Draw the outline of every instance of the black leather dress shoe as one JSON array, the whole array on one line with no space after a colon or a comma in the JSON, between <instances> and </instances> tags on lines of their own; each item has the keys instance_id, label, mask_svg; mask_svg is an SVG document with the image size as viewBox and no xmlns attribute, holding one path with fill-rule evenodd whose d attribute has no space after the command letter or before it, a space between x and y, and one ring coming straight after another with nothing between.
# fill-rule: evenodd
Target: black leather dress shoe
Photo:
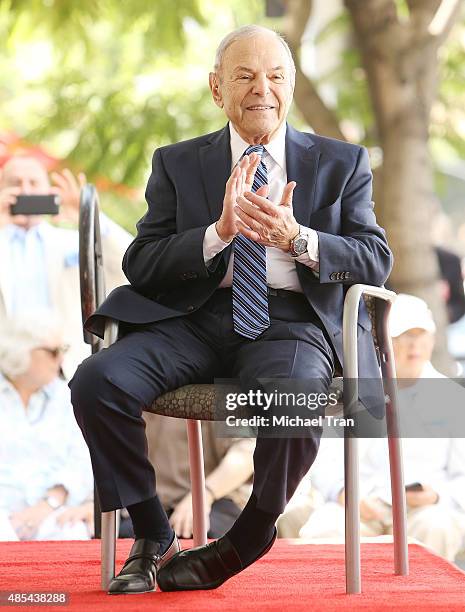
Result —
<instances>
[{"instance_id":1,"label":"black leather dress shoe","mask_svg":"<svg viewBox=\"0 0 465 612\"><path fill-rule=\"evenodd\" d=\"M111 580L108 591L109 594L136 594L154 591L156 589L157 575L158 570L181 549L178 540L175 534L169 547L163 555L158 554L160 544L150 540L141 538L136 540L132 547L128 558L119 574Z\"/></svg>"},{"instance_id":2,"label":"black leather dress shoe","mask_svg":"<svg viewBox=\"0 0 465 612\"><path fill-rule=\"evenodd\" d=\"M268 552L276 540L277 532L275 528L273 538L251 563L243 565L237 552L226 535L207 545L183 551L175 555L158 573L157 580L159 587L164 591L213 589L218 587L230 578L243 570Z\"/></svg>"}]
</instances>

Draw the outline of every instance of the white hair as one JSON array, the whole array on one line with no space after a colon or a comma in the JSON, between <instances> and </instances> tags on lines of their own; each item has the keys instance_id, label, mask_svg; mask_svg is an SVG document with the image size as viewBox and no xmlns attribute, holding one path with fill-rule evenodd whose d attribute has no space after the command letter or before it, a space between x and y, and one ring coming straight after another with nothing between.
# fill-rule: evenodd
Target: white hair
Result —
<instances>
[{"instance_id":1,"label":"white hair","mask_svg":"<svg viewBox=\"0 0 465 612\"><path fill-rule=\"evenodd\" d=\"M224 55L229 46L238 40L253 37L262 34L270 34L275 36L281 43L287 52L291 68L292 73L295 74L295 65L291 50L285 39L277 32L268 28L258 25L253 24L240 27L226 35L220 42L215 55L214 71L217 73L220 71Z\"/></svg>"},{"instance_id":2,"label":"white hair","mask_svg":"<svg viewBox=\"0 0 465 612\"><path fill-rule=\"evenodd\" d=\"M55 313L48 310L38 312L28 312L2 321L0 327L0 372L11 380L25 373L29 369L31 357L30 353L32 349L47 345L51 337L61 334L62 330L60 322Z\"/></svg>"}]
</instances>

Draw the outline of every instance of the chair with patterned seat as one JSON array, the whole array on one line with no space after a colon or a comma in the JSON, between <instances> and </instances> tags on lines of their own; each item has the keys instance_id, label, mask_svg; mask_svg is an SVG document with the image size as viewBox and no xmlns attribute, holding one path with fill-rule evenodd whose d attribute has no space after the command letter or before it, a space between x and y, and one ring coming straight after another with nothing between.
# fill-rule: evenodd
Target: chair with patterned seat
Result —
<instances>
[{"instance_id":1,"label":"chair with patterned seat","mask_svg":"<svg viewBox=\"0 0 465 612\"><path fill-rule=\"evenodd\" d=\"M343 416L349 418L353 414L358 403L357 323L360 298L365 299L372 322L373 337L380 360L381 373L385 384L386 400L386 424L388 437L393 511L394 559L395 574L408 575L408 556L406 526L406 507L398 425L396 385L392 346L387 323L389 311L395 297L394 293L383 288L358 284L349 288L344 302L343 325L343 372L337 372L330 390L338 394ZM149 411L157 414L185 419L187 424L193 511L193 531L194 547L207 543L207 533L204 468L200 421L218 419L214 384L193 384L166 393L154 402ZM99 223L98 196L93 185L86 185L81 192L79 234L82 319L83 323L105 299L105 293ZM346 593L361 593L360 554L360 531L358 450L356 437L344 436L345 511L345 539ZM114 576L117 532L117 510L101 514L101 583L104 591ZM91 344L93 353L116 342L118 335L118 322L107 319L103 341L84 330L85 341ZM96 517L100 511L96 503Z\"/></svg>"}]
</instances>

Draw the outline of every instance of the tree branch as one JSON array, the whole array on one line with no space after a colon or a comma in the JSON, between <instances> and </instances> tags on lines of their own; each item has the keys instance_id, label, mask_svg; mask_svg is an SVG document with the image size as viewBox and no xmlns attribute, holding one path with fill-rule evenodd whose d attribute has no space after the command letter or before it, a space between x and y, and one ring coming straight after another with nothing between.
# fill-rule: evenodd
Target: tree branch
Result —
<instances>
[{"instance_id":1,"label":"tree branch","mask_svg":"<svg viewBox=\"0 0 465 612\"><path fill-rule=\"evenodd\" d=\"M428 32L439 41L439 43L446 39L455 22L456 22L459 16L461 8L461 0L442 0L428 27Z\"/></svg>"},{"instance_id":2,"label":"tree branch","mask_svg":"<svg viewBox=\"0 0 465 612\"><path fill-rule=\"evenodd\" d=\"M446 38L449 32L459 15L462 3L461 0L406 0L409 7L411 26L417 35L426 34L430 39L436 39L439 44Z\"/></svg>"},{"instance_id":3,"label":"tree branch","mask_svg":"<svg viewBox=\"0 0 465 612\"><path fill-rule=\"evenodd\" d=\"M313 4L313 0L284 0L284 5L286 9L284 20L284 30L287 42L291 48L297 52L300 48L303 35L306 28L312 12Z\"/></svg>"},{"instance_id":4,"label":"tree branch","mask_svg":"<svg viewBox=\"0 0 465 612\"><path fill-rule=\"evenodd\" d=\"M363 37L365 44L380 54L386 54L386 48L392 49L395 42L398 38L397 33L402 27L398 17L397 10L394 0L344 0L344 4L351 15L354 25L356 33Z\"/></svg>"},{"instance_id":5,"label":"tree branch","mask_svg":"<svg viewBox=\"0 0 465 612\"><path fill-rule=\"evenodd\" d=\"M305 120L318 134L342 140L347 140L339 126L339 121L335 113L330 109L326 105L319 95L311 80L303 73L300 67L296 65L296 83L294 95L295 102L298 108Z\"/></svg>"},{"instance_id":6,"label":"tree branch","mask_svg":"<svg viewBox=\"0 0 465 612\"><path fill-rule=\"evenodd\" d=\"M293 54L296 66L296 79L294 97L296 105L307 123L318 133L326 136L346 140L340 128L338 119L334 112L326 106L313 83L302 71L300 59L300 50L302 38L312 11L312 0L285 0L286 13L284 23L283 32Z\"/></svg>"}]
</instances>

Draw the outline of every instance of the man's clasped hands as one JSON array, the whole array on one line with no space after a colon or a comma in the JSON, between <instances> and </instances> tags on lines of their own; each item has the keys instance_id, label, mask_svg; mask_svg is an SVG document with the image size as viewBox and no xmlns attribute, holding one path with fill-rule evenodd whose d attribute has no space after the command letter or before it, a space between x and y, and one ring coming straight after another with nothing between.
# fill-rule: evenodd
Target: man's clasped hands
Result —
<instances>
[{"instance_id":1,"label":"man's clasped hands","mask_svg":"<svg viewBox=\"0 0 465 612\"><path fill-rule=\"evenodd\" d=\"M255 192L251 192L255 173L262 157L256 153L244 156L234 168L226 184L222 215L216 224L216 229L219 236L224 242L230 242L239 233L252 240L265 246L278 248L286 252L290 250L290 242L299 232L299 225L293 216L292 200L293 192L296 186L296 181L288 182L284 188L279 204L274 204L267 198L269 187L265 184Z\"/></svg>"}]
</instances>

